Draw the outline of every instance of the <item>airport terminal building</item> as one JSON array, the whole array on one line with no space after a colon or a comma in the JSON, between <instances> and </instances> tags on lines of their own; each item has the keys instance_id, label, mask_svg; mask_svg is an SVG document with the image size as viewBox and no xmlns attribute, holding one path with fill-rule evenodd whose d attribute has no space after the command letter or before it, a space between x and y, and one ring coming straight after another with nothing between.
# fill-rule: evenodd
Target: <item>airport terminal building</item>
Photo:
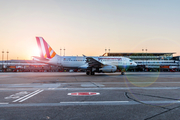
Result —
<instances>
[{"instance_id":1,"label":"airport terminal building","mask_svg":"<svg viewBox=\"0 0 180 120\"><path fill-rule=\"evenodd\" d=\"M38 62L34 60L10 60L6 61L0 61L0 71L9 72L55 72L60 71L61 68L58 66L49 65L44 63Z\"/></svg>"},{"instance_id":2,"label":"airport terminal building","mask_svg":"<svg viewBox=\"0 0 180 120\"><path fill-rule=\"evenodd\" d=\"M174 53L107 53L103 55L106 56L120 56L127 57L131 59L137 63L137 67L134 69L130 71L179 71L179 64L180 56L172 57L174 56L172 55L176 53Z\"/></svg>"}]
</instances>

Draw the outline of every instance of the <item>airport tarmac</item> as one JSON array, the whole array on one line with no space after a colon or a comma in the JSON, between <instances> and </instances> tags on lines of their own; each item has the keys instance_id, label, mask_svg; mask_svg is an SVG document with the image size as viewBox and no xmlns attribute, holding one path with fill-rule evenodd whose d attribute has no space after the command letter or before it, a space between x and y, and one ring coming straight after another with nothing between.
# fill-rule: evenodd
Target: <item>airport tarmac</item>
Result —
<instances>
[{"instance_id":1,"label":"airport tarmac","mask_svg":"<svg viewBox=\"0 0 180 120\"><path fill-rule=\"evenodd\" d=\"M85 120L98 119L108 120L112 119L129 120L176 120L180 119L180 73L178 72L127 72L122 76L119 72L115 73L100 73L93 76L87 76L84 72L80 73L49 73L36 73L30 72L32 73L0 73L0 120L70 120Z\"/></svg>"}]
</instances>

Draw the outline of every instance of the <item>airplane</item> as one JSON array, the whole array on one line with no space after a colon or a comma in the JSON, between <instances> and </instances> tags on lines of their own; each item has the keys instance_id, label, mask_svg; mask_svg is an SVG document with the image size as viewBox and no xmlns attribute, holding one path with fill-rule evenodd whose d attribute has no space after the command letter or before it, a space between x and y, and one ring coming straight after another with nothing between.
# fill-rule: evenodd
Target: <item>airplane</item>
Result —
<instances>
[{"instance_id":1,"label":"airplane","mask_svg":"<svg viewBox=\"0 0 180 120\"><path fill-rule=\"evenodd\" d=\"M44 63L49 64L60 66L64 68L77 69L82 69L86 70L86 74L89 75L95 75L95 72L101 73L113 73L117 71L117 69L119 69L121 70L121 74L124 75L125 70L131 68L136 67L137 65L135 62L128 58L124 57L119 57L101 56L97 57L85 56L86 55L80 56L60 56L56 54L56 53L42 37L36 37L36 39L40 52L40 57L34 56L33 57L34 60L39 61Z\"/></svg>"}]
</instances>

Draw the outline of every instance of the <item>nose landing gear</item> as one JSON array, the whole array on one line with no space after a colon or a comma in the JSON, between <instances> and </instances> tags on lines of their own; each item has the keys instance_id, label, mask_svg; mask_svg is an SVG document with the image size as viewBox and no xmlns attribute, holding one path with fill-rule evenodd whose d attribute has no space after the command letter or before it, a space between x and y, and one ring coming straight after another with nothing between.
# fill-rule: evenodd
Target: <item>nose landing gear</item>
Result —
<instances>
[{"instance_id":1,"label":"nose landing gear","mask_svg":"<svg viewBox=\"0 0 180 120\"><path fill-rule=\"evenodd\" d=\"M121 75L124 75L125 73L125 69L122 69L121 71Z\"/></svg>"}]
</instances>

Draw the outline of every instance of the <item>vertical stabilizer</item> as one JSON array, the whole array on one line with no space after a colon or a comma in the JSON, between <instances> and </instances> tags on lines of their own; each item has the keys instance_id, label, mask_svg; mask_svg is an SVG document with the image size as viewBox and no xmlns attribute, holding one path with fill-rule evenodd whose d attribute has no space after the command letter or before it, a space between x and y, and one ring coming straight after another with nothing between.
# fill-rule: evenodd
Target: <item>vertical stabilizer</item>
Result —
<instances>
[{"instance_id":1,"label":"vertical stabilizer","mask_svg":"<svg viewBox=\"0 0 180 120\"><path fill-rule=\"evenodd\" d=\"M51 59L52 58L56 55L55 51L52 49L42 37L36 37L37 42L40 52L41 59L42 58Z\"/></svg>"}]
</instances>

